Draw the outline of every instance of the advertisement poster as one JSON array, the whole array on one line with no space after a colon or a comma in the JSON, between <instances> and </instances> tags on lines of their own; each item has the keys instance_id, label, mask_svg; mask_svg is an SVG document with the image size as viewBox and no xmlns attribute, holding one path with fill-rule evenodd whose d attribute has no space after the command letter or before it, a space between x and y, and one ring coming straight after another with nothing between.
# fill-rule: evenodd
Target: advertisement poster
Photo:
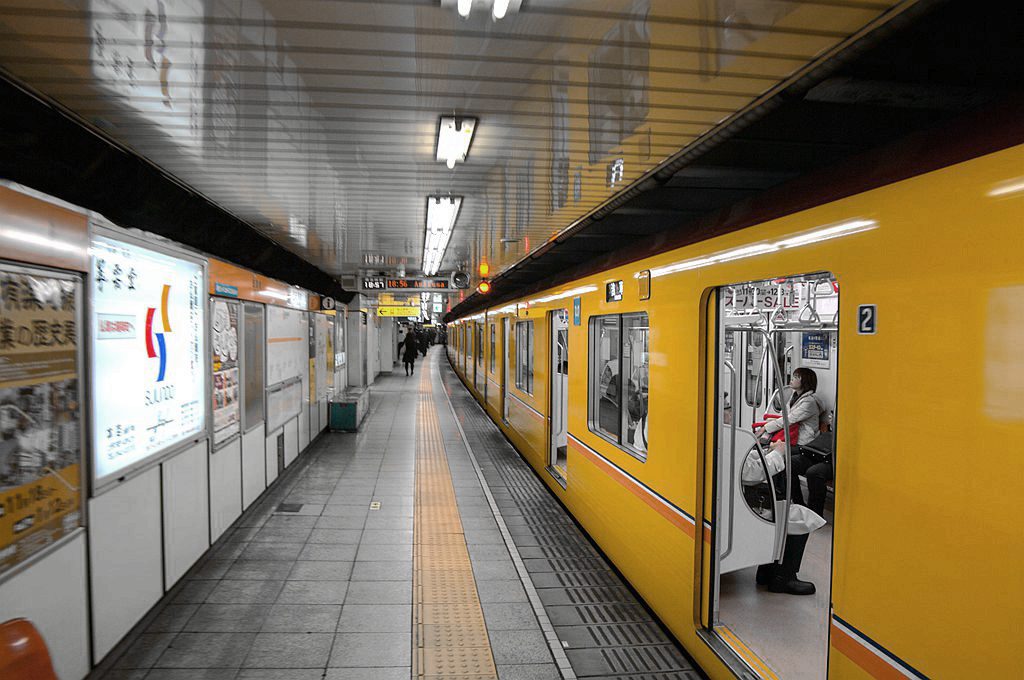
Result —
<instances>
[{"instance_id":1,"label":"advertisement poster","mask_svg":"<svg viewBox=\"0 0 1024 680\"><path fill-rule=\"evenodd\" d=\"M68 279L0 270L0 573L81 526L81 410L78 380L77 353L78 343L76 283Z\"/></svg>"},{"instance_id":2,"label":"advertisement poster","mask_svg":"<svg viewBox=\"0 0 1024 680\"><path fill-rule=\"evenodd\" d=\"M801 364L804 366L818 368L830 368L830 363L829 359L830 341L829 335L824 333L802 333L802 345Z\"/></svg>"},{"instance_id":3,"label":"advertisement poster","mask_svg":"<svg viewBox=\"0 0 1024 680\"><path fill-rule=\"evenodd\" d=\"M300 377L304 371L308 371L308 330L305 312L274 306L266 306L267 330L267 373L266 384L270 386Z\"/></svg>"},{"instance_id":4,"label":"advertisement poster","mask_svg":"<svg viewBox=\"0 0 1024 680\"><path fill-rule=\"evenodd\" d=\"M314 314L315 324L315 380L314 401L321 401L326 399L328 390L327 369L328 346L327 339L329 328L328 316L321 314Z\"/></svg>"},{"instance_id":5,"label":"advertisement poster","mask_svg":"<svg viewBox=\"0 0 1024 680\"><path fill-rule=\"evenodd\" d=\"M92 239L91 318L92 348L93 439L94 472L96 483L106 480L180 442L203 432L206 426L206 333L204 321L205 289L203 267L199 262L176 257L96 234Z\"/></svg>"},{"instance_id":6,"label":"advertisement poster","mask_svg":"<svg viewBox=\"0 0 1024 680\"><path fill-rule=\"evenodd\" d=\"M238 338L239 304L220 299L213 299L211 306L212 348L212 368L213 442L215 447L228 440L240 432L239 372L238 361Z\"/></svg>"}]
</instances>

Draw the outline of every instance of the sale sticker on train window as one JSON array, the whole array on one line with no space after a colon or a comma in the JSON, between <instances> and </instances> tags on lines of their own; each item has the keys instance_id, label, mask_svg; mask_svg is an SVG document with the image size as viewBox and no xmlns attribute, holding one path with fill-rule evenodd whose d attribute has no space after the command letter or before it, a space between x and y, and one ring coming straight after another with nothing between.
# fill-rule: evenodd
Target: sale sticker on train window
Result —
<instances>
[{"instance_id":1,"label":"sale sticker on train window","mask_svg":"<svg viewBox=\"0 0 1024 680\"><path fill-rule=\"evenodd\" d=\"M198 261L151 250L128 242L97 234L92 238L92 350L91 365L94 474L97 485L203 431L206 426L206 344L204 316L205 292L203 265Z\"/></svg>"}]
</instances>

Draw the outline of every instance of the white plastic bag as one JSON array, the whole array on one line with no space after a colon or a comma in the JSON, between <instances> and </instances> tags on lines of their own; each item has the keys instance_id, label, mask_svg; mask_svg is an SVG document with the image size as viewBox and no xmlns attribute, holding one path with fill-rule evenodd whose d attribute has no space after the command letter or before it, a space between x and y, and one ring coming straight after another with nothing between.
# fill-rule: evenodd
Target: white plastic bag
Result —
<instances>
[{"instance_id":1,"label":"white plastic bag","mask_svg":"<svg viewBox=\"0 0 1024 680\"><path fill-rule=\"evenodd\" d=\"M805 506L795 504L791 504L789 510L789 517L787 525L787 533L795 535L809 534L825 525L826 520Z\"/></svg>"},{"instance_id":2,"label":"white plastic bag","mask_svg":"<svg viewBox=\"0 0 1024 680\"><path fill-rule=\"evenodd\" d=\"M756 448L751 448L745 458L741 470L741 482L746 485L754 485L765 481L764 467L757 452ZM764 462L768 469L769 475L773 477L780 472L785 471L786 461L784 451L776 448L772 448L764 454Z\"/></svg>"}]
</instances>

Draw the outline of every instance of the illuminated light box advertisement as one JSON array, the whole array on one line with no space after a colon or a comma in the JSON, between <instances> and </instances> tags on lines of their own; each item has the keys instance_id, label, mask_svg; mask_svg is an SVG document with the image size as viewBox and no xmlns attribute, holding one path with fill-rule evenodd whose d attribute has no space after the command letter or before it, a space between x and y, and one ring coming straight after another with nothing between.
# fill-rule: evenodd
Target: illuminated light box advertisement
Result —
<instances>
[{"instance_id":1,"label":"illuminated light box advertisement","mask_svg":"<svg viewBox=\"0 0 1024 680\"><path fill-rule=\"evenodd\" d=\"M97 234L92 238L91 286L92 300L90 329L93 349L91 360L94 478L97 486L173 446L206 430L206 349L204 315L205 293L204 271L201 262L169 255Z\"/></svg>"}]
</instances>

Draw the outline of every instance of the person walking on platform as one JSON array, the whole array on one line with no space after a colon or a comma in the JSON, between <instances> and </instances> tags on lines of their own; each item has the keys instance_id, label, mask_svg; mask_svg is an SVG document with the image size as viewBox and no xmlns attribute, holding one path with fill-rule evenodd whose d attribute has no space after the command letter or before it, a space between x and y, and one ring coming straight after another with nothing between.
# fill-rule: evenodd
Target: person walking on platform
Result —
<instances>
[{"instance_id":1,"label":"person walking on platform","mask_svg":"<svg viewBox=\"0 0 1024 680\"><path fill-rule=\"evenodd\" d=\"M426 356L428 349L429 345L427 336L426 332L421 330L418 334L418 338L419 348L422 354Z\"/></svg>"},{"instance_id":2,"label":"person walking on platform","mask_svg":"<svg viewBox=\"0 0 1024 680\"><path fill-rule=\"evenodd\" d=\"M406 335L404 339L402 356L407 377L414 374L414 366L418 353L417 343L413 332L410 330Z\"/></svg>"}]
</instances>

